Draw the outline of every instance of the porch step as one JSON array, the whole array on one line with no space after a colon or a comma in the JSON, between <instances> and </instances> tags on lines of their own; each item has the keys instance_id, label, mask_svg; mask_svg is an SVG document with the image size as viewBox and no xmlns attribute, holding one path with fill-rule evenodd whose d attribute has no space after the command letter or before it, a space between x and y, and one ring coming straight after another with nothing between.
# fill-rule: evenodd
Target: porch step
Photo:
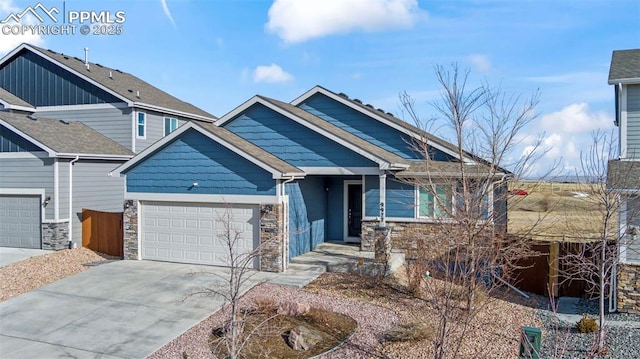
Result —
<instances>
[{"instance_id":1,"label":"porch step","mask_svg":"<svg viewBox=\"0 0 640 359\"><path fill-rule=\"evenodd\" d=\"M392 253L391 258L390 265L386 267L378 263L374 263L374 253L369 251L360 251L358 246L347 245L334 243L321 243L312 251L293 258L291 264L300 264L317 266L321 266L325 268L327 272L354 273L358 273L366 275L378 275L383 274L379 271L386 271L385 275L392 273L404 264L404 254L400 253Z\"/></svg>"}]
</instances>

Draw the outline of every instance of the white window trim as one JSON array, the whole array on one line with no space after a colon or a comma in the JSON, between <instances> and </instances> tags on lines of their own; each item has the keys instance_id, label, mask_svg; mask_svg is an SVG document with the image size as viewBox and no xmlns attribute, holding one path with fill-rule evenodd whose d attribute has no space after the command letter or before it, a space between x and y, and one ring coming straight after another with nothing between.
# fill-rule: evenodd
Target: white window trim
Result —
<instances>
[{"instance_id":1,"label":"white window trim","mask_svg":"<svg viewBox=\"0 0 640 359\"><path fill-rule=\"evenodd\" d=\"M439 220L450 219L450 217L420 216L421 210L420 188L425 186L415 185L415 201L416 205L415 218L418 219ZM453 204L455 199L453 195L454 191L453 185L451 183L451 192L452 194L450 199L451 201L451 214L453 214L454 208ZM447 184L434 183L433 185L436 187L440 186L444 186ZM435 215L435 206L437 202L434 199L434 207L433 210ZM437 194L434 198L435 199L437 196Z\"/></svg>"},{"instance_id":2,"label":"white window trim","mask_svg":"<svg viewBox=\"0 0 640 359\"><path fill-rule=\"evenodd\" d=\"M177 118L165 116L163 122L163 131L165 137L174 131L179 127L179 123ZM167 120L171 121L170 130L167 134L166 130L166 124ZM175 121L175 127L171 126Z\"/></svg>"},{"instance_id":3,"label":"white window trim","mask_svg":"<svg viewBox=\"0 0 640 359\"><path fill-rule=\"evenodd\" d=\"M139 111L138 110L135 120L135 127L136 139L146 139L146 135L147 131L146 132L147 126L147 116L145 112ZM143 134L141 137L140 134L139 130L140 122L139 124L140 116L141 115L143 115L143 125L142 123L143 129Z\"/></svg>"}]
</instances>

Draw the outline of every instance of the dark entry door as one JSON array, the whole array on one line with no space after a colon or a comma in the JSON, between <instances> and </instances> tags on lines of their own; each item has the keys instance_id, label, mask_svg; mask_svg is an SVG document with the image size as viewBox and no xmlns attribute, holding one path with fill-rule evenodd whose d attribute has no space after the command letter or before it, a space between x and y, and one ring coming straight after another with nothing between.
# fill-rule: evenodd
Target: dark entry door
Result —
<instances>
[{"instance_id":1,"label":"dark entry door","mask_svg":"<svg viewBox=\"0 0 640 359\"><path fill-rule=\"evenodd\" d=\"M349 184L347 187L347 201L348 205L347 212L348 210L347 217L348 222L347 226L348 237L360 237L361 230L362 224L361 225L362 217L362 184Z\"/></svg>"}]
</instances>

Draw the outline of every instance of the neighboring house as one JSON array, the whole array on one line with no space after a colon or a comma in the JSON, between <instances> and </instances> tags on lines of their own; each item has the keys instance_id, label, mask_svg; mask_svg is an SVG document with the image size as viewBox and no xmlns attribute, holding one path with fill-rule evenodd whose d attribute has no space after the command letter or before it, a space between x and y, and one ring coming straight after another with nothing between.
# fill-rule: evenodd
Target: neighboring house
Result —
<instances>
[{"instance_id":1,"label":"neighboring house","mask_svg":"<svg viewBox=\"0 0 640 359\"><path fill-rule=\"evenodd\" d=\"M395 249L405 249L414 245L404 239L403 232L411 227L438 225L439 220L432 196L403 179L425 175L424 158L412 148L412 141L427 140L433 165L443 177L459 177L460 160L468 164L470 170L487 164L469 153L460 159L454 146L382 111L317 86L290 103L286 103L260 96L253 97L221 118L213 125L191 122L154 144L114 171L113 175L122 175L126 177L125 224L125 258L225 265L225 251L216 238L232 226L242 238L241 252L261 246L261 259L255 263L256 268L269 271L284 271L291 258L309 251L324 241L360 242L363 249L372 250L373 229L382 223L394 227L393 238ZM487 198L488 211L506 212L506 183L495 184L496 198ZM508 173L502 172L497 175L503 177ZM498 216L506 222L506 215Z\"/></svg>"},{"instance_id":2,"label":"neighboring house","mask_svg":"<svg viewBox=\"0 0 640 359\"><path fill-rule=\"evenodd\" d=\"M620 50L613 52L609 75L608 83L615 87L615 102L616 116L615 123L619 128L619 147L620 159L609 162L607 183L608 187L620 191L619 226L620 233L619 250L619 259L617 283L617 302L619 311L640 313L640 49Z\"/></svg>"},{"instance_id":3,"label":"neighboring house","mask_svg":"<svg viewBox=\"0 0 640 359\"><path fill-rule=\"evenodd\" d=\"M56 249L67 247L71 239L77 244L81 244L81 209L86 208L101 211L121 212L124 195L124 179L107 177L111 170L188 121L214 122L216 117L192 105L174 97L130 74L98 64L84 60L23 43L0 60L0 221L0 246L18 246L35 248ZM83 136L96 142L97 147L84 140ZM32 228L28 231L16 231L17 227ZM65 136L60 136L56 130L67 131ZM37 216L41 220L36 226L33 221ZM57 119L56 125L46 125ZM72 200L71 210L68 202Z\"/></svg>"}]
</instances>

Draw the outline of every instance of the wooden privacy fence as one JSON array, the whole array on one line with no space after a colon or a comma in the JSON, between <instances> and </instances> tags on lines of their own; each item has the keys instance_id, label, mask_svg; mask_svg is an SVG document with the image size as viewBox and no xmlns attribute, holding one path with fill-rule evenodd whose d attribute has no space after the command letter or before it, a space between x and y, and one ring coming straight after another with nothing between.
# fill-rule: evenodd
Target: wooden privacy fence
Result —
<instances>
[{"instance_id":1,"label":"wooden privacy fence","mask_svg":"<svg viewBox=\"0 0 640 359\"><path fill-rule=\"evenodd\" d=\"M571 272L570 264L562 259L568 254L579 254L581 249L580 243L566 242L537 242L531 246L532 250L538 253L537 255L520 260L517 265L522 268L514 270L512 283L518 288L525 291L548 296L550 288L555 297L561 296L578 297L586 297L589 295L587 282L580 279L571 279L564 276L563 273ZM583 254L590 257L591 253L588 251Z\"/></svg>"},{"instance_id":2,"label":"wooden privacy fence","mask_svg":"<svg viewBox=\"0 0 640 359\"><path fill-rule=\"evenodd\" d=\"M82 246L97 252L121 258L123 257L123 212L104 212L87 209L82 209Z\"/></svg>"}]
</instances>

